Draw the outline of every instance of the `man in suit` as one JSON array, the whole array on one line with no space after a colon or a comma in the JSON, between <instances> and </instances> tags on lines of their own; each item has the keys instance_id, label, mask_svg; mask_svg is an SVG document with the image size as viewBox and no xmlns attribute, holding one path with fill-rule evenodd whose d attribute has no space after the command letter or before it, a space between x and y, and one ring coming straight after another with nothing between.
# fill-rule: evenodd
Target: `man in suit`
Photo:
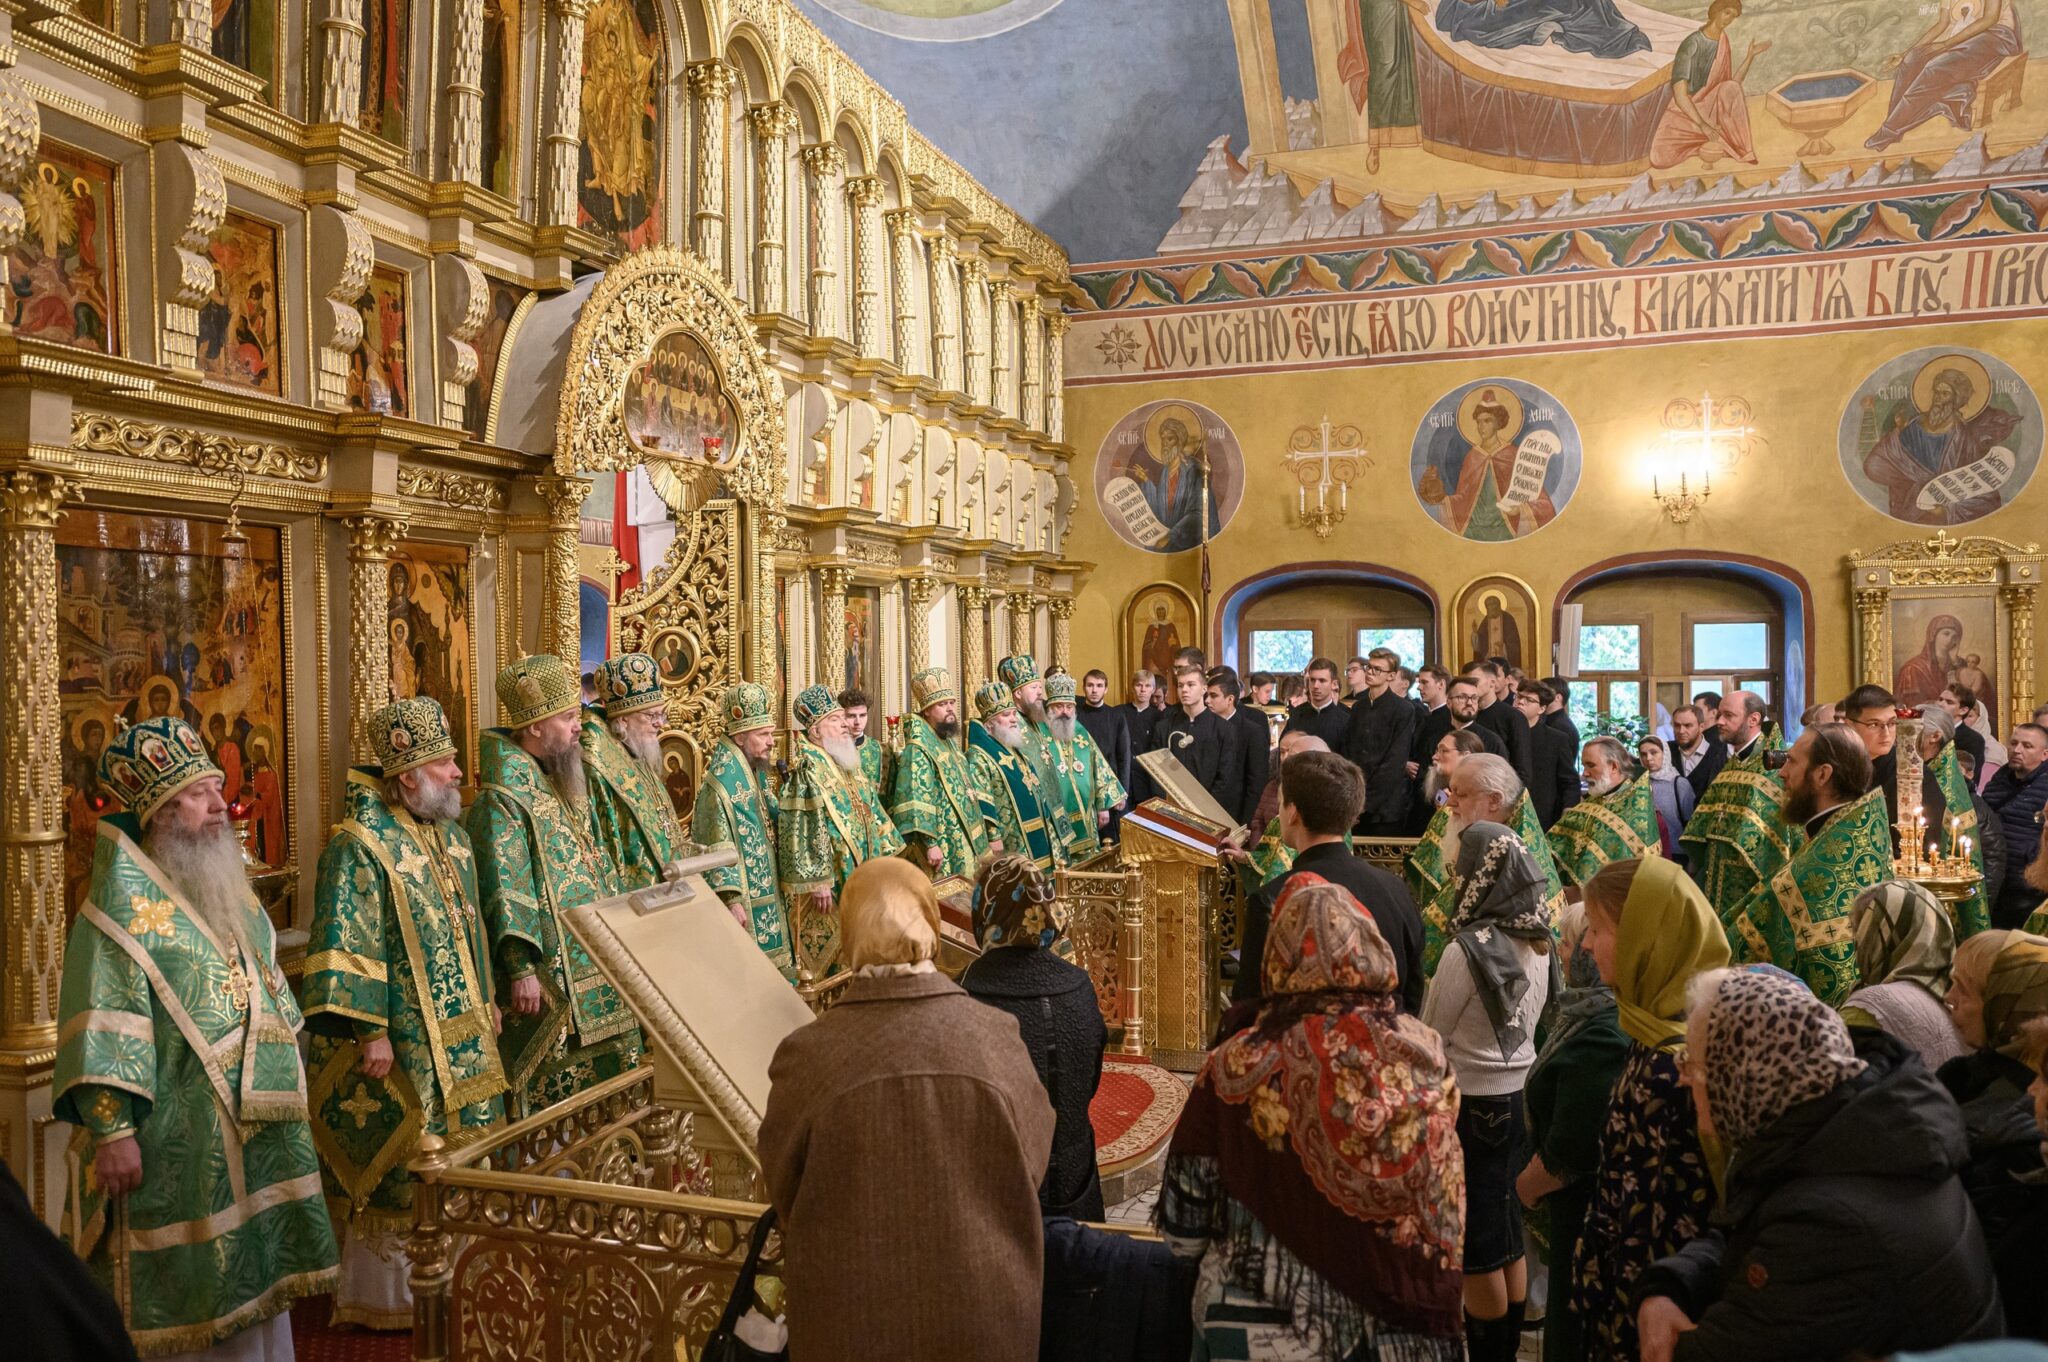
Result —
<instances>
[{"instance_id":1,"label":"man in suit","mask_svg":"<svg viewBox=\"0 0 2048 1362\"><path fill-rule=\"evenodd\" d=\"M1080 703L1077 707L1077 721L1086 729L1115 774L1123 789L1130 791L1133 776L1134 748L1124 706L1108 706L1106 699L1109 682L1107 674L1099 669L1090 669L1082 680ZM1124 808L1112 809L1105 835L1113 840Z\"/></svg>"},{"instance_id":2,"label":"man in suit","mask_svg":"<svg viewBox=\"0 0 2048 1362\"><path fill-rule=\"evenodd\" d=\"M1479 725L1494 732L1504 744L1506 757L1527 786L1532 776L1530 731L1527 724L1515 709L1505 667L1493 660L1481 660L1465 670L1478 686L1481 706L1477 718Z\"/></svg>"},{"instance_id":3,"label":"man in suit","mask_svg":"<svg viewBox=\"0 0 2048 1362\"><path fill-rule=\"evenodd\" d=\"M1270 763L1270 728L1265 714L1253 707L1240 704L1241 688L1237 673L1226 665L1211 669L1206 678L1205 703L1211 713L1234 729L1236 737L1234 767L1231 777L1237 796L1235 803L1224 802L1240 823L1252 827L1255 833L1263 830L1256 822L1256 809L1267 785Z\"/></svg>"},{"instance_id":4,"label":"man in suit","mask_svg":"<svg viewBox=\"0 0 2048 1362\"><path fill-rule=\"evenodd\" d=\"M1350 728L1340 752L1358 766L1367 781L1367 803L1358 832L1369 837L1399 836L1406 824L1413 793L1407 767L1419 721L1415 707L1394 689L1400 660L1390 649L1376 648L1365 658L1365 690L1353 699Z\"/></svg>"},{"instance_id":5,"label":"man in suit","mask_svg":"<svg viewBox=\"0 0 2048 1362\"><path fill-rule=\"evenodd\" d=\"M1418 779L1422 769L1431 760L1436 742L1451 729L1451 718L1447 703L1447 695L1452 676L1442 666L1432 663L1423 666L1417 674L1419 724L1411 746L1407 772L1411 780Z\"/></svg>"},{"instance_id":6,"label":"man in suit","mask_svg":"<svg viewBox=\"0 0 2048 1362\"><path fill-rule=\"evenodd\" d=\"M1136 760L1137 755L1150 750L1151 735L1163 712L1153 704L1159 680L1152 671L1141 669L1134 673L1130 685L1128 702L1115 707L1128 729L1132 759L1132 779L1125 784L1129 797L1127 809L1133 809L1156 794L1148 775Z\"/></svg>"},{"instance_id":7,"label":"man in suit","mask_svg":"<svg viewBox=\"0 0 2048 1362\"><path fill-rule=\"evenodd\" d=\"M1174 677L1177 704L1166 709L1150 737L1149 750L1170 752L1227 812L1237 810L1239 793L1232 779L1241 780L1236 726L1220 719L1204 706L1206 683L1202 670L1183 666Z\"/></svg>"},{"instance_id":8,"label":"man in suit","mask_svg":"<svg viewBox=\"0 0 2048 1362\"><path fill-rule=\"evenodd\" d=\"M1728 752L1709 720L1696 706L1688 705L1676 709L1670 718L1673 732L1672 757L1682 776L1692 788L1696 799L1703 794L1727 760Z\"/></svg>"},{"instance_id":9,"label":"man in suit","mask_svg":"<svg viewBox=\"0 0 2048 1362\"><path fill-rule=\"evenodd\" d=\"M1291 709L1285 731L1305 731L1323 739L1333 752L1340 751L1350 728L1350 711L1341 703L1338 693L1338 673L1336 663L1325 656L1311 660L1305 674L1308 688L1308 701Z\"/></svg>"},{"instance_id":10,"label":"man in suit","mask_svg":"<svg viewBox=\"0 0 2048 1362\"><path fill-rule=\"evenodd\" d=\"M1569 685L1565 678L1557 676L1543 678L1542 684L1552 693L1553 698L1544 715L1544 722L1566 733L1572 751L1578 751L1582 746L1583 742L1580 730L1570 715L1568 707Z\"/></svg>"},{"instance_id":11,"label":"man in suit","mask_svg":"<svg viewBox=\"0 0 2048 1362\"><path fill-rule=\"evenodd\" d=\"M1283 839L1296 854L1292 869L1261 886L1247 902L1239 969L1232 990L1233 1003L1261 995L1263 953L1273 910L1293 876L1309 874L1346 888L1371 917L1394 954L1403 1012L1419 1016L1425 984L1422 961L1423 923L1411 894L1400 879L1347 851L1343 841L1364 808L1368 792L1364 778L1354 763L1332 753L1305 750L1290 757L1282 766L1280 823Z\"/></svg>"},{"instance_id":12,"label":"man in suit","mask_svg":"<svg viewBox=\"0 0 2048 1362\"><path fill-rule=\"evenodd\" d=\"M1516 709L1530 728L1533 764L1536 778L1527 788L1540 823L1546 833L1565 810L1577 803L1580 795L1577 752L1562 729L1546 722L1546 709L1553 695L1548 686L1539 682L1525 682L1517 692Z\"/></svg>"}]
</instances>

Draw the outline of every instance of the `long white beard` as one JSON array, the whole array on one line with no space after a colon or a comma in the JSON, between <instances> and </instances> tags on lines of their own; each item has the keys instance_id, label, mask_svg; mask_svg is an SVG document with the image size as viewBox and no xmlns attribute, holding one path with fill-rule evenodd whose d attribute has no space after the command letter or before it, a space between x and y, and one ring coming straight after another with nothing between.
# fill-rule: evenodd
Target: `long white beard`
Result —
<instances>
[{"instance_id":1,"label":"long white beard","mask_svg":"<svg viewBox=\"0 0 2048 1362\"><path fill-rule=\"evenodd\" d=\"M1077 725L1077 717L1070 715L1065 716L1054 716L1049 719L1050 734L1056 740L1062 742L1071 742L1075 740Z\"/></svg>"},{"instance_id":2,"label":"long white beard","mask_svg":"<svg viewBox=\"0 0 2048 1362\"><path fill-rule=\"evenodd\" d=\"M821 737L813 740L842 769L849 772L857 770L860 764L857 746L850 737L828 738Z\"/></svg>"},{"instance_id":3,"label":"long white beard","mask_svg":"<svg viewBox=\"0 0 2048 1362\"><path fill-rule=\"evenodd\" d=\"M239 847L231 826L226 825L190 836L168 825L152 829L145 839L145 850L216 934L240 940L245 935L247 915L253 901Z\"/></svg>"},{"instance_id":4,"label":"long white beard","mask_svg":"<svg viewBox=\"0 0 2048 1362\"><path fill-rule=\"evenodd\" d=\"M659 770L661 765L661 750L659 736L648 736L644 730L636 726L629 728L622 724L613 728L613 734L630 755L651 769Z\"/></svg>"},{"instance_id":5,"label":"long white beard","mask_svg":"<svg viewBox=\"0 0 2048 1362\"><path fill-rule=\"evenodd\" d=\"M993 722L989 724L989 732L1006 748L1013 751L1021 749L1024 742L1024 733L1021 723L1013 719L1010 723Z\"/></svg>"},{"instance_id":6,"label":"long white beard","mask_svg":"<svg viewBox=\"0 0 2048 1362\"><path fill-rule=\"evenodd\" d=\"M1620 776L1616 775L1595 783L1588 788L1589 797L1604 797L1620 787L1624 782Z\"/></svg>"},{"instance_id":7,"label":"long white beard","mask_svg":"<svg viewBox=\"0 0 2048 1362\"><path fill-rule=\"evenodd\" d=\"M1449 849L1447 855L1454 864L1456 857L1456 849L1460 846L1463 832L1470 824L1468 820L1462 818L1455 812L1450 812L1444 836L1444 846Z\"/></svg>"},{"instance_id":8,"label":"long white beard","mask_svg":"<svg viewBox=\"0 0 2048 1362\"><path fill-rule=\"evenodd\" d=\"M581 804L588 793L580 744L571 743L558 752L535 757L559 796L571 804Z\"/></svg>"},{"instance_id":9,"label":"long white beard","mask_svg":"<svg viewBox=\"0 0 2048 1362\"><path fill-rule=\"evenodd\" d=\"M423 775L414 789L403 791L403 798L406 808L415 817L429 822L442 823L453 821L461 816L461 800L458 782L437 782Z\"/></svg>"}]
</instances>

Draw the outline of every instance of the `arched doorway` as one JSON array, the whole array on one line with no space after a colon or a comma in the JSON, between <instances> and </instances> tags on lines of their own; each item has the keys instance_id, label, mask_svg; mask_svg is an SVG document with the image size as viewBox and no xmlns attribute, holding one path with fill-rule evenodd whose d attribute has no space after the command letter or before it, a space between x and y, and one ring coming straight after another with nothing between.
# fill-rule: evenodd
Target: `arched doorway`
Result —
<instances>
[{"instance_id":1,"label":"arched doorway","mask_svg":"<svg viewBox=\"0 0 2048 1362\"><path fill-rule=\"evenodd\" d=\"M1253 671L1296 672L1312 657L1323 656L1342 662L1375 646L1391 646L1411 669L1435 658L1439 604L1436 594L1420 580L1397 570L1372 564L1327 562L1292 565L1245 578L1222 596L1211 641L1212 657L1247 674Z\"/></svg>"},{"instance_id":2,"label":"arched doorway","mask_svg":"<svg viewBox=\"0 0 2048 1362\"><path fill-rule=\"evenodd\" d=\"M1813 613L1810 587L1798 572L1779 563L1741 555L1705 555L1681 552L1633 554L1601 562L1574 575L1559 592L1553 624L1562 640L1567 606L1580 606L1578 677L1572 681L1570 699L1575 719L1603 712L1619 719L1641 715L1653 732L1668 724L1668 712L1702 690L1747 689L1762 695L1789 737L1796 732L1810 694L1808 671Z\"/></svg>"}]
</instances>

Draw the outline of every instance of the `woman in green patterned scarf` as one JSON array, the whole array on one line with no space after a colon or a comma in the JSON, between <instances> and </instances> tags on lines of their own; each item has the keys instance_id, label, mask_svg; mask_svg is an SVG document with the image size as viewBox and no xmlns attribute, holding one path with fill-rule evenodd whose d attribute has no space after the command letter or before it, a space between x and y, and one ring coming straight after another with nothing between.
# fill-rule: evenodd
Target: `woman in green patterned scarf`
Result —
<instances>
[{"instance_id":1,"label":"woman in green patterned scarf","mask_svg":"<svg viewBox=\"0 0 2048 1362\"><path fill-rule=\"evenodd\" d=\"M1957 948L1946 1002L1960 1040L1970 1052L1942 1066L1940 1076L1969 1116L1990 1120L1997 1109L2021 1100L2033 1076L2021 1059L2020 1027L2035 1017L2048 1016L2048 939L2022 932L1993 930L1972 937ZM1973 1140L1982 1121L1971 1120Z\"/></svg>"},{"instance_id":2,"label":"woman in green patterned scarf","mask_svg":"<svg viewBox=\"0 0 2048 1362\"><path fill-rule=\"evenodd\" d=\"M1955 948L1954 932L1947 911L1927 888L1905 879L1892 879L1868 889L1851 904L1850 923L1861 984L1842 1004L1841 1013L1848 1026L1886 1031L1916 1051L1931 1071L1965 1052L1941 1000L1948 991Z\"/></svg>"}]
</instances>

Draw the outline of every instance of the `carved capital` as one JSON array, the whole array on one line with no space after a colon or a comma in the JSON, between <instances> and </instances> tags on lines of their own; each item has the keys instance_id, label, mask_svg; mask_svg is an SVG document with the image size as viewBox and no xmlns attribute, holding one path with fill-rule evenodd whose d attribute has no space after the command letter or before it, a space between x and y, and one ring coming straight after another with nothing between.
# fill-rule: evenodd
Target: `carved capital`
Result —
<instances>
[{"instance_id":1,"label":"carved capital","mask_svg":"<svg viewBox=\"0 0 2048 1362\"><path fill-rule=\"evenodd\" d=\"M407 522L403 517L384 514L359 514L344 517L343 522L350 535L350 560L356 563L376 563L388 560L406 534Z\"/></svg>"},{"instance_id":2,"label":"carved capital","mask_svg":"<svg viewBox=\"0 0 2048 1362\"><path fill-rule=\"evenodd\" d=\"M918 233L921 216L920 212L913 208L900 208L887 211L884 219L892 238L914 238Z\"/></svg>"},{"instance_id":3,"label":"carved capital","mask_svg":"<svg viewBox=\"0 0 2048 1362\"><path fill-rule=\"evenodd\" d=\"M827 183L844 175L847 168L847 160L843 149L832 143L806 145L799 154L806 173L821 183Z\"/></svg>"},{"instance_id":4,"label":"carved capital","mask_svg":"<svg viewBox=\"0 0 2048 1362\"><path fill-rule=\"evenodd\" d=\"M754 135L763 142L778 143L793 133L799 122L797 112L790 104L780 101L749 106L746 116Z\"/></svg>"},{"instance_id":5,"label":"carved capital","mask_svg":"<svg viewBox=\"0 0 2048 1362\"><path fill-rule=\"evenodd\" d=\"M36 469L21 469L6 474L0 484L0 523L9 529L54 530L60 520L64 504L77 497L82 489L79 483L61 475Z\"/></svg>"},{"instance_id":6,"label":"carved capital","mask_svg":"<svg viewBox=\"0 0 2048 1362\"><path fill-rule=\"evenodd\" d=\"M849 567L837 564L824 566L817 570L821 589L826 599L844 598L851 583L852 571Z\"/></svg>"},{"instance_id":7,"label":"carved capital","mask_svg":"<svg viewBox=\"0 0 2048 1362\"><path fill-rule=\"evenodd\" d=\"M928 249L934 266L954 263L958 257L958 244L951 236L941 233L932 238Z\"/></svg>"},{"instance_id":8,"label":"carved capital","mask_svg":"<svg viewBox=\"0 0 2048 1362\"><path fill-rule=\"evenodd\" d=\"M1047 602L1047 606L1053 618L1057 620L1071 620L1076 608L1075 598L1068 596L1052 596Z\"/></svg>"},{"instance_id":9,"label":"carved capital","mask_svg":"<svg viewBox=\"0 0 2048 1362\"><path fill-rule=\"evenodd\" d=\"M990 589L982 586L962 586L958 593L961 604L968 612L978 612L990 603L992 595L1000 595L1000 593L992 593Z\"/></svg>"},{"instance_id":10,"label":"carved capital","mask_svg":"<svg viewBox=\"0 0 2048 1362\"><path fill-rule=\"evenodd\" d=\"M992 304L998 306L1005 304L1010 300L1012 292L1012 285L1007 278L989 281L989 295Z\"/></svg>"},{"instance_id":11,"label":"carved capital","mask_svg":"<svg viewBox=\"0 0 2048 1362\"><path fill-rule=\"evenodd\" d=\"M921 608L927 608L942 592L944 585L937 577L926 575L908 579L904 584L908 601Z\"/></svg>"},{"instance_id":12,"label":"carved capital","mask_svg":"<svg viewBox=\"0 0 2048 1362\"><path fill-rule=\"evenodd\" d=\"M1070 329L1071 319L1064 311L1053 310L1048 314L1047 323L1049 335L1055 341L1063 340Z\"/></svg>"},{"instance_id":13,"label":"carved capital","mask_svg":"<svg viewBox=\"0 0 2048 1362\"><path fill-rule=\"evenodd\" d=\"M857 210L879 206L885 198L885 188L880 178L873 176L859 176L847 180L845 187L849 201Z\"/></svg>"},{"instance_id":14,"label":"carved capital","mask_svg":"<svg viewBox=\"0 0 2048 1362\"><path fill-rule=\"evenodd\" d=\"M722 101L740 80L737 69L717 59L692 63L685 68L686 83L691 96L700 103L710 101Z\"/></svg>"},{"instance_id":15,"label":"carved capital","mask_svg":"<svg viewBox=\"0 0 2048 1362\"><path fill-rule=\"evenodd\" d=\"M962 267L964 284L971 290L988 283L988 268L986 260L979 255L965 256Z\"/></svg>"},{"instance_id":16,"label":"carved capital","mask_svg":"<svg viewBox=\"0 0 2048 1362\"><path fill-rule=\"evenodd\" d=\"M593 483L587 478L550 475L534 479L535 490L547 505L551 530L580 528L580 509L589 495Z\"/></svg>"}]
</instances>

